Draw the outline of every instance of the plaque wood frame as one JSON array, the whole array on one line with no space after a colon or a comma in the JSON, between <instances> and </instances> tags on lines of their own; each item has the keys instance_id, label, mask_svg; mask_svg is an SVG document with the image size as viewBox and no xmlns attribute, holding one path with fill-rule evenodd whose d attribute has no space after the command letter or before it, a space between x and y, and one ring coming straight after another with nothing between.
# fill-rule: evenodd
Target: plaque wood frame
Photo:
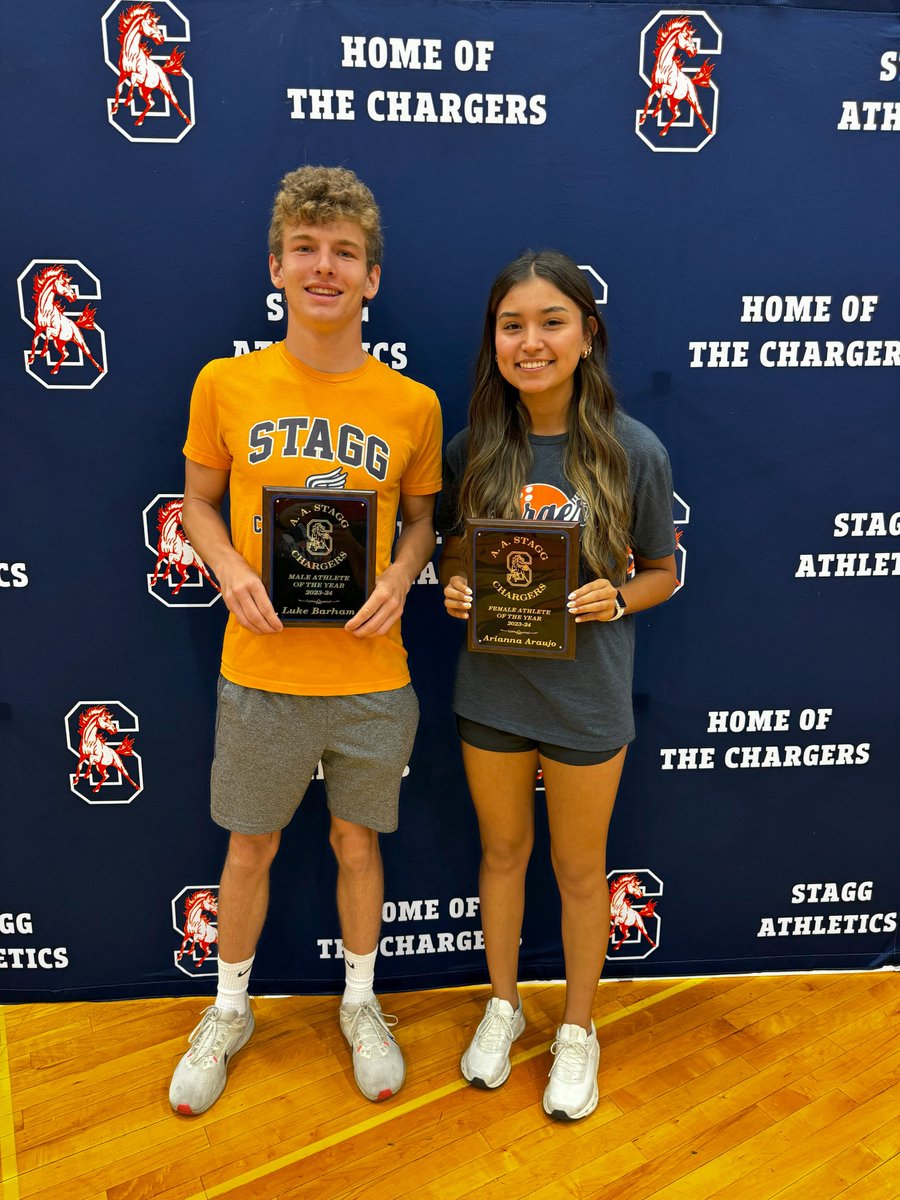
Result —
<instances>
[{"instance_id":1,"label":"plaque wood frame","mask_svg":"<svg viewBox=\"0 0 900 1200\"><path fill-rule=\"evenodd\" d=\"M576 657L574 616L567 608L568 595L578 587L580 554L580 527L576 521L465 519L472 606L468 622L467 647L471 652L514 654L532 657L572 660Z\"/></svg>"},{"instance_id":2,"label":"plaque wood frame","mask_svg":"<svg viewBox=\"0 0 900 1200\"><path fill-rule=\"evenodd\" d=\"M262 490L262 579L276 612L284 626L319 627L342 627L359 609L374 589L377 528L377 492L365 490L339 490L264 486ZM312 549L310 545L310 528L317 520L320 525L312 530Z\"/></svg>"}]
</instances>

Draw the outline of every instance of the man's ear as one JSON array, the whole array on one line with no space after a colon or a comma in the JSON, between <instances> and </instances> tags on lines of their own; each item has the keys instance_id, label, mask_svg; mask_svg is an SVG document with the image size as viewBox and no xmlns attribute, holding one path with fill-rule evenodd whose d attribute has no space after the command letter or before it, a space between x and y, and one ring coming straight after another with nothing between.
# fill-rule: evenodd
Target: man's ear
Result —
<instances>
[{"instance_id":1,"label":"man's ear","mask_svg":"<svg viewBox=\"0 0 900 1200\"><path fill-rule=\"evenodd\" d=\"M380 265L375 264L368 274L364 295L367 301L373 299L379 290L381 270Z\"/></svg>"}]
</instances>

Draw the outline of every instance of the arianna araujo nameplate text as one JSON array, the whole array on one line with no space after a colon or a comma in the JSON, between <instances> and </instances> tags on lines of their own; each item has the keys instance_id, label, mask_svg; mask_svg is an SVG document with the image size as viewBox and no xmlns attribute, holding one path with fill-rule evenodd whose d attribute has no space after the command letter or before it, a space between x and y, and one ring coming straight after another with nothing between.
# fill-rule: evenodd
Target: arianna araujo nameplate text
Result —
<instances>
[{"instance_id":1,"label":"arianna araujo nameplate text","mask_svg":"<svg viewBox=\"0 0 900 1200\"><path fill-rule=\"evenodd\" d=\"M469 582L474 596L468 624L468 650L568 659L575 658L575 622L566 605L569 594L578 586L579 526L576 522L521 520L466 520L469 555Z\"/></svg>"}]
</instances>

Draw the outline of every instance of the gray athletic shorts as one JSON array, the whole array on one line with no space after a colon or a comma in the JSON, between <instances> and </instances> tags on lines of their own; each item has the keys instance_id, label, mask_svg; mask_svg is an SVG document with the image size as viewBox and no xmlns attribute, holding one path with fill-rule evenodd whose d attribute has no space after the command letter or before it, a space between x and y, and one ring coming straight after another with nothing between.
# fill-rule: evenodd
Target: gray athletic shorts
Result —
<instances>
[{"instance_id":1,"label":"gray athletic shorts","mask_svg":"<svg viewBox=\"0 0 900 1200\"><path fill-rule=\"evenodd\" d=\"M211 812L213 821L231 831L253 835L279 831L290 822L321 759L329 810L334 816L385 833L397 829L400 782L411 753L419 717L419 705L412 686L366 694L334 696L298 696L243 687L219 676L214 759L211 776Z\"/></svg>"}]
</instances>

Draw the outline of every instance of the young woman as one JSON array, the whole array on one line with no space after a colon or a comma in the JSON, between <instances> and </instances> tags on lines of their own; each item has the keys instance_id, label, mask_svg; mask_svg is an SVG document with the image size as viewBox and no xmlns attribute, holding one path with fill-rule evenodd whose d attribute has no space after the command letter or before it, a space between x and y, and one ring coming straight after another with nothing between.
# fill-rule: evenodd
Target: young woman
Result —
<instances>
[{"instance_id":1,"label":"young woman","mask_svg":"<svg viewBox=\"0 0 900 1200\"><path fill-rule=\"evenodd\" d=\"M464 538L464 518L579 520L581 527L581 575L568 600L578 626L574 661L495 654L461 653L454 702L466 774L479 822L482 845L480 897L492 998L461 1063L464 1077L477 1086L496 1088L509 1076L511 1046L526 1026L516 988L526 869L533 844L534 787L538 765L543 769L555 876L560 890L566 978L565 1010L551 1050L554 1059L542 1105L549 1116L566 1121L585 1117L597 1106L599 1049L591 1014L609 937L609 900L605 861L607 832L626 751L634 735L631 694L634 614L667 600L676 586L670 467L665 450L651 431L618 409L605 365L607 338L590 289L576 263L557 251L526 254L502 270L490 293L468 427L449 443L437 521L445 539L441 568L446 610L454 617L468 620L471 604Z\"/></svg>"}]
</instances>

